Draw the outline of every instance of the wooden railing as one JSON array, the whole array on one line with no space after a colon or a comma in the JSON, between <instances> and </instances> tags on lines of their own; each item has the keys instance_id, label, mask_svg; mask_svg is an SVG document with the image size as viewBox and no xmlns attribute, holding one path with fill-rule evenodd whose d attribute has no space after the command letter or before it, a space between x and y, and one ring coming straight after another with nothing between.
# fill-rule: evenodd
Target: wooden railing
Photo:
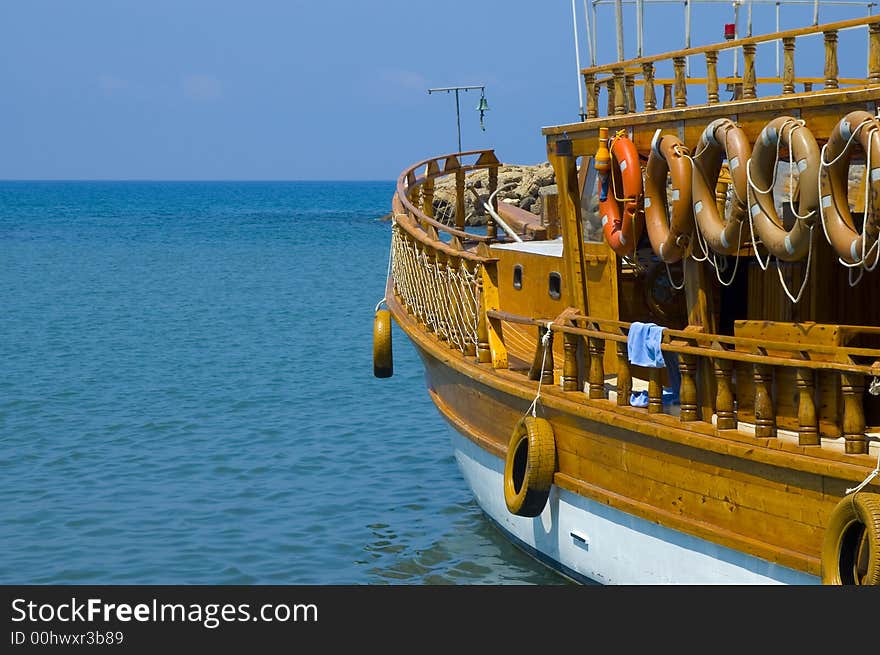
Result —
<instances>
[{"instance_id":1,"label":"wooden railing","mask_svg":"<svg viewBox=\"0 0 880 655\"><path fill-rule=\"evenodd\" d=\"M661 108L682 108L688 106L688 87L697 85L705 89L706 104L711 105L720 103L719 84L730 84L736 89L734 101L756 100L759 84L780 84L780 94L786 96L798 93L795 84L803 84L803 93L811 92L815 84L822 84L824 89L839 89L841 84L864 86L880 83L880 15L744 38L706 46L692 48L581 69L586 87L586 120L599 117L600 91L607 88L607 115L623 115L637 112L635 86L643 88L642 111L651 111ZM867 28L868 52L866 78L839 78L838 39L841 34L857 28ZM795 73L795 55L797 38L820 35L824 38L824 71L821 77L798 77ZM783 76L771 78L757 78L756 73L757 45L777 42L783 43ZM718 76L719 53L732 51L736 57L738 49L742 49L743 69L741 76ZM688 77L688 59L703 55L705 61L706 77ZM657 63L671 61L674 77L669 79L654 78ZM658 108L655 84L660 84L664 90L662 102Z\"/></svg>"},{"instance_id":2,"label":"wooden railing","mask_svg":"<svg viewBox=\"0 0 880 655\"><path fill-rule=\"evenodd\" d=\"M843 407L839 425L846 453L863 454L868 452L863 397L866 377L880 377L880 350L770 341L710 334L688 330L665 329L661 350L678 354L681 379L679 420L683 423L702 421L711 424L713 416L701 416L698 394L697 370L712 371L715 394L711 402L717 430L738 430L738 413L732 379L735 365L751 368L753 379L754 432L756 437L773 438L777 436L776 410L772 390L777 371L789 370L795 379L798 399L796 432L800 446L821 446L821 441L815 395L817 374L839 376ZM584 378L587 397L594 400L606 399L604 360L605 347L612 343L616 354L616 405L629 406L633 380L628 354L628 334L631 323L571 314L564 321L524 317L497 310L487 310L487 319L538 327L539 339L547 329L564 336L564 355L561 381L562 391L580 391L578 380ZM649 370L647 414L659 414L662 410L662 367ZM578 339L585 339L585 371L578 370ZM552 358L546 366L551 369L530 372L534 379L552 376Z\"/></svg>"},{"instance_id":3,"label":"wooden railing","mask_svg":"<svg viewBox=\"0 0 880 655\"><path fill-rule=\"evenodd\" d=\"M437 231L448 234L460 244L468 241L481 242L490 242L497 237L497 228L491 215L487 216L486 235L481 235L465 232L465 177L468 172L483 169L488 170L488 189L490 194L498 188L498 169L501 165L493 150L476 150L445 155L424 160L415 164L403 172L398 179L396 194L406 212L425 229L430 227ZM455 194L454 227L436 219L434 215L434 197L435 181L440 177L455 175ZM472 164L465 163L467 159L473 159ZM493 208L497 210L497 203Z\"/></svg>"}]
</instances>

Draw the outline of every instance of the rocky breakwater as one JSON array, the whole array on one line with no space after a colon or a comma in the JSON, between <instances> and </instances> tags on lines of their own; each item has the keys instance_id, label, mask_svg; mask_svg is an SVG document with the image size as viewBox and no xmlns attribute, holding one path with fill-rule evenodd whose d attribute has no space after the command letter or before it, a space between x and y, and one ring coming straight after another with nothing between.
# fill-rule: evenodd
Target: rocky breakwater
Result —
<instances>
[{"instance_id":1,"label":"rocky breakwater","mask_svg":"<svg viewBox=\"0 0 880 655\"><path fill-rule=\"evenodd\" d=\"M555 191L555 177L553 169L548 161L537 165L503 165L498 170L498 192L496 196L499 202L512 203L539 216L542 216L544 199L548 192ZM485 225L487 216L483 204L488 201L490 193L488 186L488 170L478 170L468 174L465 179L465 226ZM449 225L455 225L455 177L451 175L438 179L435 183L433 203L435 218Z\"/></svg>"}]
</instances>

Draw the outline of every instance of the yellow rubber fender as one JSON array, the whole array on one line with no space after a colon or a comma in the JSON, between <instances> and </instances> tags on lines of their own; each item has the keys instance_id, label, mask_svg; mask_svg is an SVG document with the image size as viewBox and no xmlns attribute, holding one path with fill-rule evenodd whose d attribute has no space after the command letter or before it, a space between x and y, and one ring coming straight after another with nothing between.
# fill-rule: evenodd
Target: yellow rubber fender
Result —
<instances>
[{"instance_id":1,"label":"yellow rubber fender","mask_svg":"<svg viewBox=\"0 0 880 655\"><path fill-rule=\"evenodd\" d=\"M378 378L387 378L392 376L393 370L391 312L386 309L380 309L375 312L373 336L373 366L374 376Z\"/></svg>"},{"instance_id":2,"label":"yellow rubber fender","mask_svg":"<svg viewBox=\"0 0 880 655\"><path fill-rule=\"evenodd\" d=\"M744 130L728 118L722 118L714 121L707 126L701 136L697 154L693 156L694 167L693 171L692 194L695 221L708 246L718 254L731 255L739 251L748 236L748 226L744 231L743 223L748 217L748 181L746 173L747 163L751 156L751 146ZM725 158L727 159L734 192L730 215L726 218L720 214L716 199L715 191Z\"/></svg>"},{"instance_id":3,"label":"yellow rubber fender","mask_svg":"<svg viewBox=\"0 0 880 655\"><path fill-rule=\"evenodd\" d=\"M832 511L825 531L821 555L822 584L839 585L880 585L880 493L857 492L844 497Z\"/></svg>"},{"instance_id":4,"label":"yellow rubber fender","mask_svg":"<svg viewBox=\"0 0 880 655\"><path fill-rule=\"evenodd\" d=\"M692 165L688 150L676 135L660 135L658 130L653 140L645 172L645 196L644 205L646 225L652 248L662 262L674 263L682 259L689 247L694 227L692 200ZM672 217L670 221L667 203L667 174L672 178Z\"/></svg>"},{"instance_id":5,"label":"yellow rubber fender","mask_svg":"<svg viewBox=\"0 0 880 655\"><path fill-rule=\"evenodd\" d=\"M504 496L508 510L513 514L526 517L535 517L541 514L547 502L556 469L556 455L555 438L551 424L545 419L527 415L518 421L513 430L509 443L505 462L504 479Z\"/></svg>"},{"instance_id":6,"label":"yellow rubber fender","mask_svg":"<svg viewBox=\"0 0 880 655\"><path fill-rule=\"evenodd\" d=\"M782 261L799 261L807 255L810 247L812 231L811 227L815 223L819 205L819 174L821 158L818 145L812 133L801 121L790 116L779 116L765 125L752 148L752 155L747 165L751 195L749 211L754 229L768 251ZM788 231L785 227L775 208L773 189L780 146L790 149L793 160L799 171L797 190L790 190L798 196L796 215L800 216Z\"/></svg>"},{"instance_id":7,"label":"yellow rubber fender","mask_svg":"<svg viewBox=\"0 0 880 655\"><path fill-rule=\"evenodd\" d=\"M826 238L839 257L848 264L859 262L863 259L863 250L867 251L875 243L880 232L880 217L877 212L880 201L880 133L880 121L867 111L852 111L837 123L822 151L821 200L821 212ZM865 233L868 242L863 244L863 236L856 229L848 204L848 177L850 160L852 156L851 146L854 142L859 144L866 155L870 153L872 171L865 170L865 174L869 181L869 191L873 212L866 218Z\"/></svg>"}]
</instances>

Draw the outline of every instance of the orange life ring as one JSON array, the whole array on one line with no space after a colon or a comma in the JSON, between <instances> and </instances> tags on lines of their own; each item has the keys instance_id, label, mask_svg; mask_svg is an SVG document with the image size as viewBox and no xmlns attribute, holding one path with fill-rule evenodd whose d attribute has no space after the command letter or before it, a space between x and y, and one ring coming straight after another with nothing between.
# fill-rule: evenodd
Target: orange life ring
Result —
<instances>
[{"instance_id":1,"label":"orange life ring","mask_svg":"<svg viewBox=\"0 0 880 655\"><path fill-rule=\"evenodd\" d=\"M627 256L632 254L641 232L641 224L637 222L638 212L643 196L643 184L638 152L634 143L627 136L617 136L611 140L610 150L612 162L609 171L599 177L599 211L605 239L612 249L621 256Z\"/></svg>"},{"instance_id":2,"label":"orange life ring","mask_svg":"<svg viewBox=\"0 0 880 655\"><path fill-rule=\"evenodd\" d=\"M799 261L808 254L819 202L818 179L821 159L818 145L813 135L803 122L790 116L780 116L766 124L753 147L747 170L751 195L749 211L754 229L768 251L782 261ZM793 160L799 171L797 219L790 230L786 230L776 210L773 197L773 189L780 145L788 146Z\"/></svg>"},{"instance_id":3,"label":"orange life ring","mask_svg":"<svg viewBox=\"0 0 880 655\"><path fill-rule=\"evenodd\" d=\"M682 259L689 247L694 225L692 201L692 164L688 149L676 135L660 135L658 131L653 140L646 168L644 205L646 225L654 253L664 262L673 263ZM670 222L667 204L667 174L671 176L672 182L671 198L672 202L672 217Z\"/></svg>"},{"instance_id":4,"label":"orange life ring","mask_svg":"<svg viewBox=\"0 0 880 655\"><path fill-rule=\"evenodd\" d=\"M827 240L840 258L848 264L862 263L863 253L874 246L880 232L880 219L876 211L880 197L880 135L875 134L880 128L880 123L875 116L866 111L853 111L846 115L834 128L821 154L822 172L819 185L822 191L820 211ZM872 169L864 171L870 182L870 190L873 212L865 218L864 236L856 230L848 202L848 179L849 165L852 154L850 146L856 140L871 162Z\"/></svg>"},{"instance_id":5,"label":"orange life ring","mask_svg":"<svg viewBox=\"0 0 880 655\"><path fill-rule=\"evenodd\" d=\"M736 254L745 241L748 232L743 230L743 222L748 218L748 181L746 171L748 161L751 156L751 146L743 129L726 117L714 121L706 127L700 139L699 151L693 158L694 165L692 191L694 217L701 234L709 247L714 251L723 255ZM733 183L734 197L729 217L725 218L716 203L715 189L725 158L728 162L728 166Z\"/></svg>"}]
</instances>

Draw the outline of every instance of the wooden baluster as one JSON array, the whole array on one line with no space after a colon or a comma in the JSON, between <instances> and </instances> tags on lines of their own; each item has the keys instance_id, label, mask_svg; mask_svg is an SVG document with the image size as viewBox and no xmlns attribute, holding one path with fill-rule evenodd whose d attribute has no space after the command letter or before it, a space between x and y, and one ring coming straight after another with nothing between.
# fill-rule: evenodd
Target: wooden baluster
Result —
<instances>
[{"instance_id":1,"label":"wooden baluster","mask_svg":"<svg viewBox=\"0 0 880 655\"><path fill-rule=\"evenodd\" d=\"M809 92L812 90L813 84L812 82L806 81L803 84L804 92Z\"/></svg>"},{"instance_id":2,"label":"wooden baluster","mask_svg":"<svg viewBox=\"0 0 880 655\"><path fill-rule=\"evenodd\" d=\"M620 341L616 343L618 366L617 377L617 406L629 406L632 387L632 379L628 354L628 345L626 341Z\"/></svg>"},{"instance_id":3,"label":"wooden baluster","mask_svg":"<svg viewBox=\"0 0 880 655\"><path fill-rule=\"evenodd\" d=\"M719 92L717 71L718 51L713 50L705 53L707 76L707 100L708 104L717 104L719 101Z\"/></svg>"},{"instance_id":4,"label":"wooden baluster","mask_svg":"<svg viewBox=\"0 0 880 655\"><path fill-rule=\"evenodd\" d=\"M587 94L586 103L586 114L588 119L594 118L598 117L598 89L595 83L595 74L591 73L585 73L584 78L585 86Z\"/></svg>"},{"instance_id":5,"label":"wooden baluster","mask_svg":"<svg viewBox=\"0 0 880 655\"><path fill-rule=\"evenodd\" d=\"M672 108L673 105L672 100L672 84L668 83L663 83L663 96L662 107L663 109Z\"/></svg>"},{"instance_id":6,"label":"wooden baluster","mask_svg":"<svg viewBox=\"0 0 880 655\"><path fill-rule=\"evenodd\" d=\"M815 386L813 370L808 368L797 368L796 387L798 391L798 431L799 445L820 445L820 440L818 430L818 424L814 394Z\"/></svg>"},{"instance_id":7,"label":"wooden baluster","mask_svg":"<svg viewBox=\"0 0 880 655\"><path fill-rule=\"evenodd\" d=\"M795 37L783 37L783 44L784 61L783 66L783 79L782 94L790 94L795 92L795 65L794 61L795 47Z\"/></svg>"},{"instance_id":8,"label":"wooden baluster","mask_svg":"<svg viewBox=\"0 0 880 655\"><path fill-rule=\"evenodd\" d=\"M487 307L487 297L484 292L483 273L482 270L476 277L477 296L479 305L478 310L477 333L477 361L480 363L488 363L492 362L491 348L489 342L489 329L488 320L486 315ZM491 264L484 264L484 266L494 266Z\"/></svg>"},{"instance_id":9,"label":"wooden baluster","mask_svg":"<svg viewBox=\"0 0 880 655\"><path fill-rule=\"evenodd\" d=\"M644 88L643 103L645 111L651 111L656 109L656 98L654 84L654 68L653 63L643 63L642 67L644 82Z\"/></svg>"},{"instance_id":10,"label":"wooden baluster","mask_svg":"<svg viewBox=\"0 0 880 655\"><path fill-rule=\"evenodd\" d=\"M614 100L615 93L614 89L615 89L614 79L610 77L606 84L607 92L608 96L607 103L607 116L611 116L615 114L615 98Z\"/></svg>"},{"instance_id":11,"label":"wooden baluster","mask_svg":"<svg viewBox=\"0 0 880 655\"><path fill-rule=\"evenodd\" d=\"M493 166L488 169L488 191L491 197L498 186L498 168ZM486 212L486 224L487 236L491 239L495 239L497 235L497 228L495 220L489 212ZM498 201L497 196L493 196L491 204L493 209L497 214L497 205Z\"/></svg>"},{"instance_id":12,"label":"wooden baluster","mask_svg":"<svg viewBox=\"0 0 880 655\"><path fill-rule=\"evenodd\" d=\"M577 357L578 346L580 339L578 335L565 332L563 345L564 351L564 357L562 379L562 387L564 391L577 391L579 387L578 383L579 375Z\"/></svg>"},{"instance_id":13,"label":"wooden baluster","mask_svg":"<svg viewBox=\"0 0 880 655\"><path fill-rule=\"evenodd\" d=\"M869 53L868 78L871 83L880 83L880 23L872 23L869 27Z\"/></svg>"},{"instance_id":14,"label":"wooden baluster","mask_svg":"<svg viewBox=\"0 0 880 655\"><path fill-rule=\"evenodd\" d=\"M837 49L838 35L837 30L831 30L823 33L825 41L825 68L824 73L825 77L824 84L824 88L829 89L834 89L839 88L838 77Z\"/></svg>"},{"instance_id":15,"label":"wooden baluster","mask_svg":"<svg viewBox=\"0 0 880 655\"><path fill-rule=\"evenodd\" d=\"M698 421L696 375L697 365L695 356L690 354L679 354L679 368L681 376L680 399L680 420L684 422Z\"/></svg>"},{"instance_id":16,"label":"wooden baluster","mask_svg":"<svg viewBox=\"0 0 880 655\"><path fill-rule=\"evenodd\" d=\"M465 197L464 193L465 175L465 171L460 168L455 171L456 204L455 215L455 225L457 229L464 230L465 224Z\"/></svg>"},{"instance_id":17,"label":"wooden baluster","mask_svg":"<svg viewBox=\"0 0 880 655\"><path fill-rule=\"evenodd\" d=\"M605 347L604 340L597 337L588 337L588 346L590 358L590 365L588 381L589 390L587 395L591 399L601 399L605 398L604 378L604 351Z\"/></svg>"},{"instance_id":18,"label":"wooden baluster","mask_svg":"<svg viewBox=\"0 0 880 655\"><path fill-rule=\"evenodd\" d=\"M615 68L613 70L614 86L614 115L622 115L626 113L625 83L624 68Z\"/></svg>"},{"instance_id":19,"label":"wooden baluster","mask_svg":"<svg viewBox=\"0 0 880 655\"><path fill-rule=\"evenodd\" d=\"M553 384L553 373L554 367L552 341L554 337L551 330L549 340L546 347L546 356L543 341L544 335L548 333L548 328L539 325L537 332L538 336L536 349L532 364L529 373L529 379L534 380L541 379L542 384Z\"/></svg>"},{"instance_id":20,"label":"wooden baluster","mask_svg":"<svg viewBox=\"0 0 880 655\"><path fill-rule=\"evenodd\" d=\"M756 79L755 62L756 44L744 44L743 49L744 68L743 77L743 86L742 97L745 99L752 99L756 98Z\"/></svg>"},{"instance_id":21,"label":"wooden baluster","mask_svg":"<svg viewBox=\"0 0 880 655\"><path fill-rule=\"evenodd\" d=\"M776 437L775 413L771 393L771 388L773 376L773 370L771 366L760 364L754 364L754 375L755 397L754 401L755 421L755 437Z\"/></svg>"},{"instance_id":22,"label":"wooden baluster","mask_svg":"<svg viewBox=\"0 0 880 655\"><path fill-rule=\"evenodd\" d=\"M648 413L662 413L662 368L649 368L649 375L648 398Z\"/></svg>"},{"instance_id":23,"label":"wooden baluster","mask_svg":"<svg viewBox=\"0 0 880 655\"><path fill-rule=\"evenodd\" d=\"M675 107L683 107L687 106L687 87L685 75L686 63L685 56L673 57L673 62L675 74Z\"/></svg>"},{"instance_id":24,"label":"wooden baluster","mask_svg":"<svg viewBox=\"0 0 880 655\"><path fill-rule=\"evenodd\" d=\"M714 369L716 381L716 400L717 430L736 429L737 425L732 387L732 361L715 357L714 362Z\"/></svg>"},{"instance_id":25,"label":"wooden baluster","mask_svg":"<svg viewBox=\"0 0 880 655\"><path fill-rule=\"evenodd\" d=\"M852 454L864 454L868 452L865 431L865 417L862 403L864 388L864 380L862 374L850 373L841 373L841 390L843 398L843 434L845 441L845 452Z\"/></svg>"},{"instance_id":26,"label":"wooden baluster","mask_svg":"<svg viewBox=\"0 0 880 655\"><path fill-rule=\"evenodd\" d=\"M434 217L433 199L434 197L434 178L426 178L422 186L422 210L425 215L429 217Z\"/></svg>"},{"instance_id":27,"label":"wooden baluster","mask_svg":"<svg viewBox=\"0 0 880 655\"><path fill-rule=\"evenodd\" d=\"M637 111L635 97L635 81L634 76L630 75L625 75L626 99L626 113L634 113Z\"/></svg>"}]
</instances>

